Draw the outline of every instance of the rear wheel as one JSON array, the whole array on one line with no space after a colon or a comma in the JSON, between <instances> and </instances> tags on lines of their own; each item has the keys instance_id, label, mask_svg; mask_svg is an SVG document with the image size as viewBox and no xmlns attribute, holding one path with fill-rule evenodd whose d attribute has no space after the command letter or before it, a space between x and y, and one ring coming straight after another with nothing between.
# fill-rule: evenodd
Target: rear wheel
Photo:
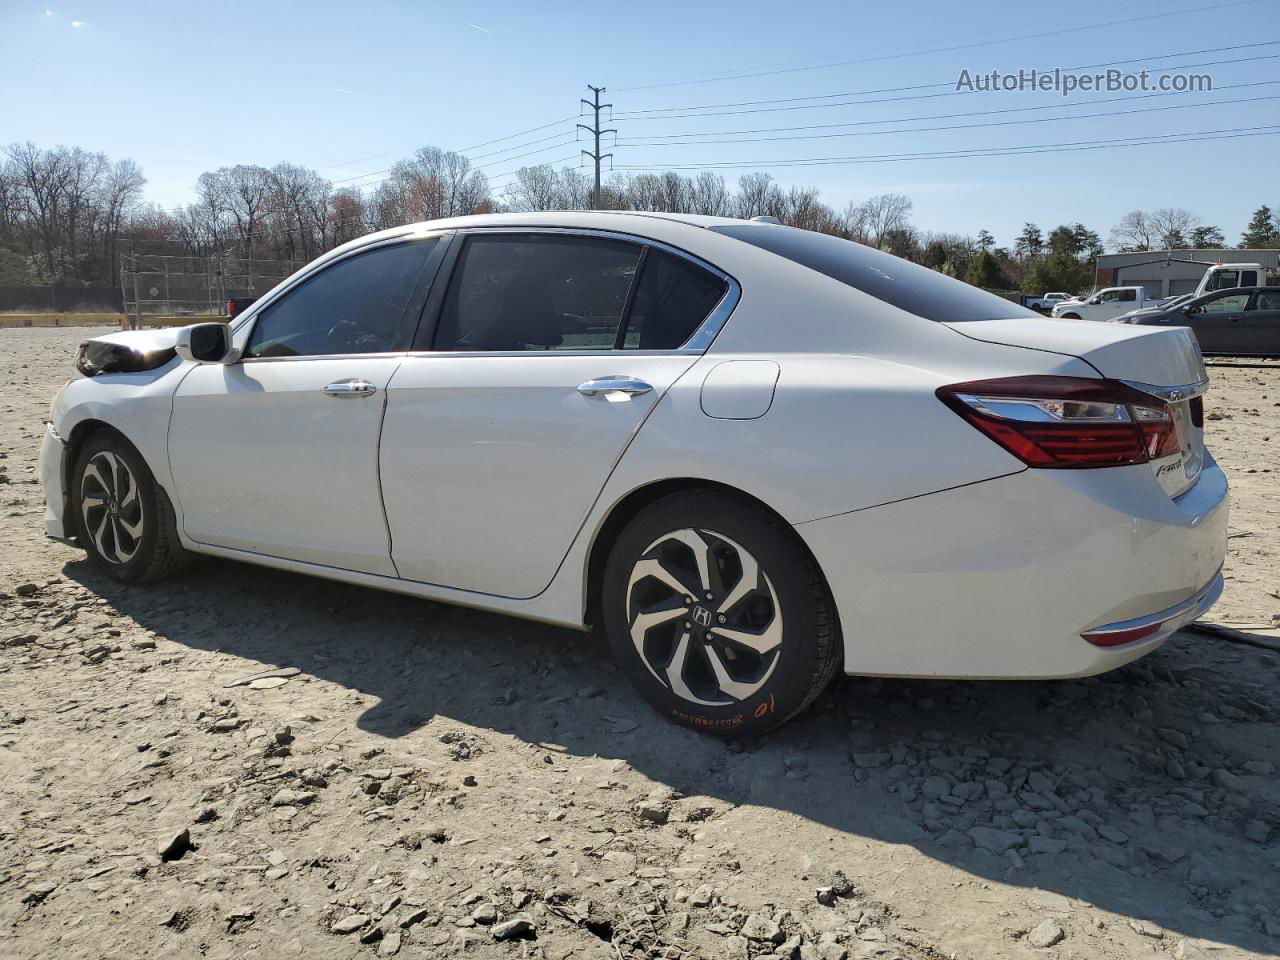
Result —
<instances>
[{"instance_id":1,"label":"rear wheel","mask_svg":"<svg viewBox=\"0 0 1280 960\"><path fill-rule=\"evenodd\" d=\"M1061 318L1068 319L1078 320L1082 318L1078 313L1072 312L1061 314Z\"/></svg>"},{"instance_id":2,"label":"rear wheel","mask_svg":"<svg viewBox=\"0 0 1280 960\"><path fill-rule=\"evenodd\" d=\"M604 621L613 652L627 675L651 705L672 720L690 728L726 735L761 734L806 708L832 679L840 660L839 632L830 593L815 563L791 529L763 509L711 490L670 495L642 510L621 533L607 561L604 585Z\"/></svg>"},{"instance_id":3,"label":"rear wheel","mask_svg":"<svg viewBox=\"0 0 1280 960\"><path fill-rule=\"evenodd\" d=\"M82 447L73 469L71 503L79 544L85 549L91 562L109 577L122 582L139 582L160 579L176 573L188 565L193 556L178 543L174 512L165 492L159 487L147 465L134 448L116 434L104 431L92 436Z\"/></svg>"}]
</instances>

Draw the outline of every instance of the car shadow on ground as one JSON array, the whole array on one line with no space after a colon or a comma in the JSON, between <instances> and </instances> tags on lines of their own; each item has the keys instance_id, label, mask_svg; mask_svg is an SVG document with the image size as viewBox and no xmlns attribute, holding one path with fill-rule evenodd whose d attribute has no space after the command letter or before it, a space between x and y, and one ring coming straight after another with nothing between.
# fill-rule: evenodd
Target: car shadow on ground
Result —
<instances>
[{"instance_id":1,"label":"car shadow on ground","mask_svg":"<svg viewBox=\"0 0 1280 960\"><path fill-rule=\"evenodd\" d=\"M1244 650L1234 681L1195 649L1203 640L1179 637L1150 658L1103 677L1083 681L969 682L842 679L805 715L760 741L727 742L676 728L652 713L615 668L603 643L578 632L232 562L209 561L181 580L137 588L121 587L80 561L64 570L148 630L189 648L230 653L269 666L295 666L314 677L376 699L355 721L360 730L390 739L412 736L437 717L507 734L529 743L554 743L573 755L620 758L651 779L685 794L786 811L841 832L912 847L977 877L1060 894L1183 935L1272 953L1277 944L1260 927L1259 912L1280 900L1274 847L1245 840L1244 824L1274 811L1274 795L1258 808L1214 784L1214 775L1246 741L1254 757L1276 757L1278 704L1262 685L1276 672L1266 653ZM1069 849L996 853L975 845L968 831L994 817L980 798L933 797L941 783L1002 779L1044 823L1049 840L1066 840ZM1103 822L1130 837L1118 844L1097 835ZM1033 775L1052 779L1058 795L1045 798ZM230 677L210 676L209 693L219 696ZM1237 680L1246 673L1260 682L1243 690ZM333 705L336 716L352 708L346 699Z\"/></svg>"}]
</instances>

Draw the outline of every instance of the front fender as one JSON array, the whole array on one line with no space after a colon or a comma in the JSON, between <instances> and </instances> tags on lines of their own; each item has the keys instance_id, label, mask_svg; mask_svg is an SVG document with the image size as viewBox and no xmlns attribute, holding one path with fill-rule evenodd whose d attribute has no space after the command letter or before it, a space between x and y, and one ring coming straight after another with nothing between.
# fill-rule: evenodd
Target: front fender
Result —
<instances>
[{"instance_id":1,"label":"front fender","mask_svg":"<svg viewBox=\"0 0 1280 960\"><path fill-rule=\"evenodd\" d=\"M65 486L79 444L101 424L119 432L138 450L160 485L178 508L167 450L168 433L174 392L191 365L174 358L160 368L137 373L104 374L96 377L76 379L68 383L53 401L50 418L53 430L66 444L63 480Z\"/></svg>"}]
</instances>

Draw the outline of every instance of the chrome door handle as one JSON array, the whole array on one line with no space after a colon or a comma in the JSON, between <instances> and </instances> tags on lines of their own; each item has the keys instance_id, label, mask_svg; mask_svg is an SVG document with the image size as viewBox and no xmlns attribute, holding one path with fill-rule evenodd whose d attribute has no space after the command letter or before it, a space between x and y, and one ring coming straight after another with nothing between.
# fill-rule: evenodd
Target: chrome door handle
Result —
<instances>
[{"instance_id":1,"label":"chrome door handle","mask_svg":"<svg viewBox=\"0 0 1280 960\"><path fill-rule=\"evenodd\" d=\"M377 389L374 385L366 380L358 378L353 378L339 381L326 385L321 392L328 396L343 398L367 397L373 395Z\"/></svg>"},{"instance_id":2,"label":"chrome door handle","mask_svg":"<svg viewBox=\"0 0 1280 960\"><path fill-rule=\"evenodd\" d=\"M587 397L603 396L607 399L625 399L650 392L654 389L649 383L628 376L607 376L586 381L577 387L577 391Z\"/></svg>"}]
</instances>

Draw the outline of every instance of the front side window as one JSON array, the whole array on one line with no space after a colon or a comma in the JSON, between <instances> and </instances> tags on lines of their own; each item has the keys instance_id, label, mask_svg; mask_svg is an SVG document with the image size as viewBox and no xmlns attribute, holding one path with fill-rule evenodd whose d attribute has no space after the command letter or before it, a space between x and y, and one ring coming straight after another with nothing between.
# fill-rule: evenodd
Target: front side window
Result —
<instances>
[{"instance_id":1,"label":"front side window","mask_svg":"<svg viewBox=\"0 0 1280 960\"><path fill-rule=\"evenodd\" d=\"M448 351L596 350L615 348L642 249L631 243L602 238L542 235L469 236L458 262L441 313L433 349Z\"/></svg>"},{"instance_id":2,"label":"front side window","mask_svg":"<svg viewBox=\"0 0 1280 960\"><path fill-rule=\"evenodd\" d=\"M394 350L404 312L428 257L439 241L430 239L378 247L333 263L270 305L258 316L245 356L263 358L387 352Z\"/></svg>"},{"instance_id":3,"label":"front side window","mask_svg":"<svg viewBox=\"0 0 1280 960\"><path fill-rule=\"evenodd\" d=\"M1243 311L1249 299L1250 294L1233 294L1224 296L1206 302L1200 307L1200 312L1211 313L1225 313Z\"/></svg>"}]
</instances>

